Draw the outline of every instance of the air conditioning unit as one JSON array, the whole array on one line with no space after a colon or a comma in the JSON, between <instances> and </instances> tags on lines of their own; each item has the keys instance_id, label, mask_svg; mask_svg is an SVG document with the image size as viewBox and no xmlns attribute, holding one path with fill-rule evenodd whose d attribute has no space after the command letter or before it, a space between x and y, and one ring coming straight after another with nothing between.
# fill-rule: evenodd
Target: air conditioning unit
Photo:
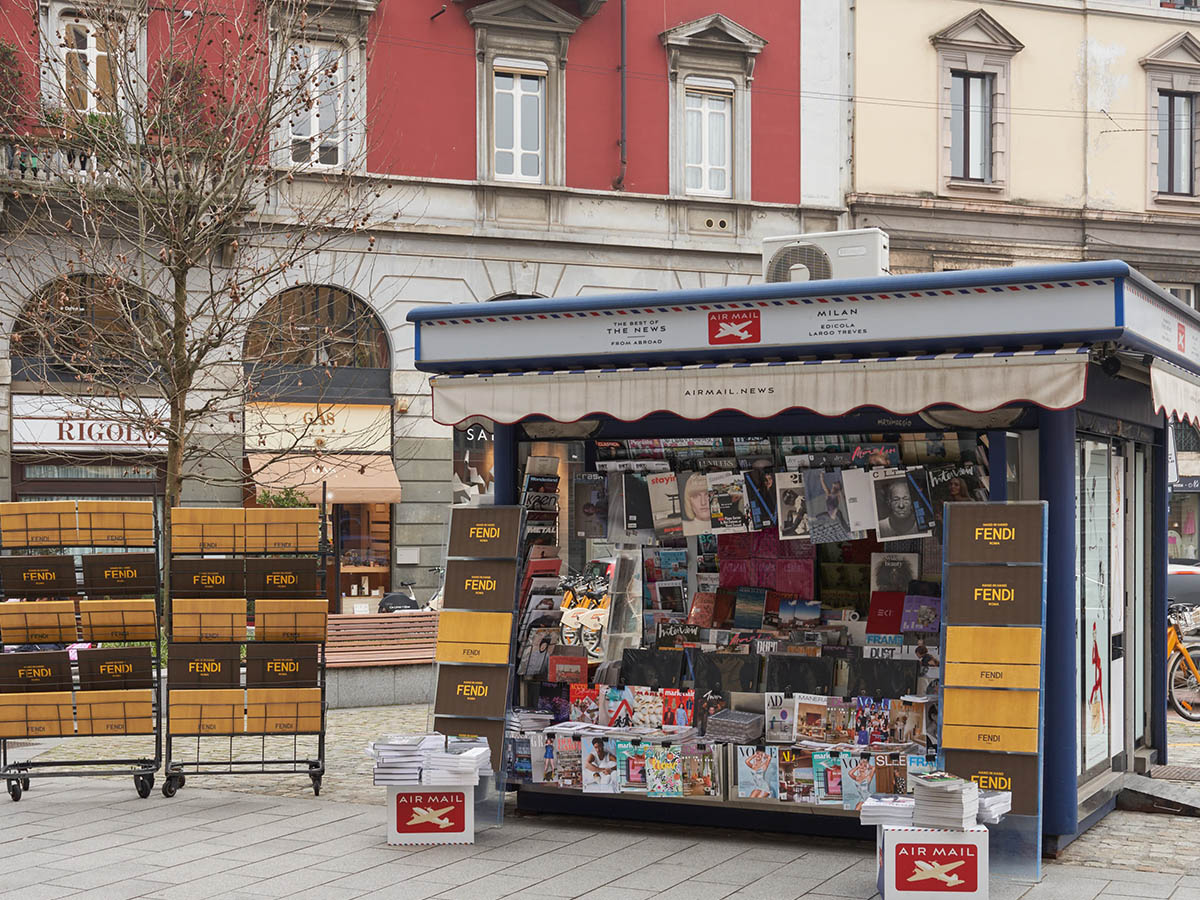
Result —
<instances>
[{"instance_id":1,"label":"air conditioning unit","mask_svg":"<svg viewBox=\"0 0 1200 900\"><path fill-rule=\"evenodd\" d=\"M877 227L853 230L795 235L768 238L763 241L763 279L769 283L874 277L889 274L889 242L887 234Z\"/></svg>"}]
</instances>

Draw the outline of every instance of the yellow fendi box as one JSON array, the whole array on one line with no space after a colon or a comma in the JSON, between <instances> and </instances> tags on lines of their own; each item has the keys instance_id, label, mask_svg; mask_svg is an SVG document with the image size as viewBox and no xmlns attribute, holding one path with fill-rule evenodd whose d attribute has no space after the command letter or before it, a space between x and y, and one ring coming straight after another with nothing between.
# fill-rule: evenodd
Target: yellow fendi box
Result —
<instances>
[{"instance_id":1,"label":"yellow fendi box","mask_svg":"<svg viewBox=\"0 0 1200 900\"><path fill-rule=\"evenodd\" d=\"M153 505L151 501L92 501L80 500L77 504L77 522L81 545L98 546L154 547L155 535Z\"/></svg>"},{"instance_id":2,"label":"yellow fendi box","mask_svg":"<svg viewBox=\"0 0 1200 900\"><path fill-rule=\"evenodd\" d=\"M318 550L319 530L319 511L316 507L276 509L275 508L245 508L245 536L247 552L286 553L314 553Z\"/></svg>"},{"instance_id":3,"label":"yellow fendi box","mask_svg":"<svg viewBox=\"0 0 1200 900\"><path fill-rule=\"evenodd\" d=\"M225 553L244 553L246 520L244 508L173 507L171 511L171 552L176 554L208 552Z\"/></svg>"},{"instance_id":4,"label":"yellow fendi box","mask_svg":"<svg viewBox=\"0 0 1200 900\"><path fill-rule=\"evenodd\" d=\"M270 734L315 733L321 731L321 688L254 688L247 690L247 709L246 734Z\"/></svg>"},{"instance_id":5,"label":"yellow fendi box","mask_svg":"<svg viewBox=\"0 0 1200 900\"><path fill-rule=\"evenodd\" d=\"M222 735L243 733L245 692L239 689L185 690L170 689L169 694L169 733L179 735Z\"/></svg>"},{"instance_id":6,"label":"yellow fendi box","mask_svg":"<svg viewBox=\"0 0 1200 900\"><path fill-rule=\"evenodd\" d=\"M1036 690L1040 689L1041 677L1041 665L978 663L949 662L944 666L943 684L949 686L979 688L1002 688Z\"/></svg>"},{"instance_id":7,"label":"yellow fendi box","mask_svg":"<svg viewBox=\"0 0 1200 900\"><path fill-rule=\"evenodd\" d=\"M512 613L480 612L443 609L440 614L435 657L438 662L458 663L462 662L504 664L509 661L509 644L511 633Z\"/></svg>"},{"instance_id":8,"label":"yellow fendi box","mask_svg":"<svg viewBox=\"0 0 1200 900\"><path fill-rule=\"evenodd\" d=\"M79 604L81 623L82 641L125 641L156 640L157 628L155 618L155 601L151 599L121 599L117 600L81 600Z\"/></svg>"},{"instance_id":9,"label":"yellow fendi box","mask_svg":"<svg viewBox=\"0 0 1200 900\"><path fill-rule=\"evenodd\" d=\"M74 734L72 695L70 691L11 693L0 694L0 738L49 737L70 735Z\"/></svg>"},{"instance_id":10,"label":"yellow fendi box","mask_svg":"<svg viewBox=\"0 0 1200 900\"><path fill-rule=\"evenodd\" d=\"M0 604L0 636L6 644L48 643L73 643L78 640L75 613L75 600L49 600L45 601L19 601Z\"/></svg>"},{"instance_id":11,"label":"yellow fendi box","mask_svg":"<svg viewBox=\"0 0 1200 900\"><path fill-rule=\"evenodd\" d=\"M92 735L150 734L154 732L154 724L151 689L101 690L78 691L75 696L77 711L77 733Z\"/></svg>"},{"instance_id":12,"label":"yellow fendi box","mask_svg":"<svg viewBox=\"0 0 1200 900\"><path fill-rule=\"evenodd\" d=\"M16 548L42 546L79 546L76 518L76 500L64 501L33 501L0 503L0 546Z\"/></svg>"},{"instance_id":13,"label":"yellow fendi box","mask_svg":"<svg viewBox=\"0 0 1200 900\"><path fill-rule=\"evenodd\" d=\"M942 727L942 749L952 749L994 751L1013 753L1038 753L1038 729L994 726L962 725L952 725L945 722Z\"/></svg>"},{"instance_id":14,"label":"yellow fendi box","mask_svg":"<svg viewBox=\"0 0 1200 900\"><path fill-rule=\"evenodd\" d=\"M942 718L943 724L1009 727L1037 729L1038 725L1040 691L1011 691L944 687L943 692Z\"/></svg>"},{"instance_id":15,"label":"yellow fendi box","mask_svg":"<svg viewBox=\"0 0 1200 900\"><path fill-rule=\"evenodd\" d=\"M260 599L255 602L255 639L261 641L299 641L322 642L326 641L326 629L328 601L321 599L298 600L288 599Z\"/></svg>"},{"instance_id":16,"label":"yellow fendi box","mask_svg":"<svg viewBox=\"0 0 1200 900\"><path fill-rule=\"evenodd\" d=\"M246 625L247 605L245 598L222 599L196 598L172 598L172 609L171 638L175 641L243 641L247 635Z\"/></svg>"},{"instance_id":17,"label":"yellow fendi box","mask_svg":"<svg viewBox=\"0 0 1200 900\"><path fill-rule=\"evenodd\" d=\"M1011 664L1041 665L1041 627L1029 627L948 626L944 660L948 663L972 662Z\"/></svg>"}]
</instances>

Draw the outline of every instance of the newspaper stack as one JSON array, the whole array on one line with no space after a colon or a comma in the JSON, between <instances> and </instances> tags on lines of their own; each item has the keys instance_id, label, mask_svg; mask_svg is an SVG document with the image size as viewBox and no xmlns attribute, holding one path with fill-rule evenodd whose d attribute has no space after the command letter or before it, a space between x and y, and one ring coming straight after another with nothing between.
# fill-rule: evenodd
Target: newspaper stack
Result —
<instances>
[{"instance_id":1,"label":"newspaper stack","mask_svg":"<svg viewBox=\"0 0 1200 900\"><path fill-rule=\"evenodd\" d=\"M432 749L443 747L445 738L441 735L435 733L410 735L387 735L367 744L367 753L374 758L374 785L404 785L419 784L425 753Z\"/></svg>"},{"instance_id":2,"label":"newspaper stack","mask_svg":"<svg viewBox=\"0 0 1200 900\"><path fill-rule=\"evenodd\" d=\"M551 725L554 717L550 713L538 712L526 709L517 708L509 711L506 727L511 730L522 731L540 731Z\"/></svg>"},{"instance_id":3,"label":"newspaper stack","mask_svg":"<svg viewBox=\"0 0 1200 900\"><path fill-rule=\"evenodd\" d=\"M913 796L915 801L912 825L919 827L965 829L975 825L979 808L979 791L976 783L942 772L915 775Z\"/></svg>"},{"instance_id":4,"label":"newspaper stack","mask_svg":"<svg viewBox=\"0 0 1200 900\"><path fill-rule=\"evenodd\" d=\"M480 757L478 773L482 779L493 774L493 762L489 743L487 739L482 737L450 737L447 742L447 751L453 753L461 753L471 750L481 749L485 751Z\"/></svg>"},{"instance_id":5,"label":"newspaper stack","mask_svg":"<svg viewBox=\"0 0 1200 900\"><path fill-rule=\"evenodd\" d=\"M1012 800L1012 794L1008 791L986 790L979 793L979 803L978 822L985 824L997 824L1004 815L1011 810Z\"/></svg>"},{"instance_id":6,"label":"newspaper stack","mask_svg":"<svg viewBox=\"0 0 1200 900\"><path fill-rule=\"evenodd\" d=\"M741 744L750 744L760 740L764 733L764 715L748 712L726 709L718 712L708 718L705 730L705 737L713 741L720 741Z\"/></svg>"},{"instance_id":7,"label":"newspaper stack","mask_svg":"<svg viewBox=\"0 0 1200 900\"><path fill-rule=\"evenodd\" d=\"M438 749L426 750L419 783L426 785L474 785L478 783L481 766L490 766L490 751L484 747L458 752L450 752Z\"/></svg>"},{"instance_id":8,"label":"newspaper stack","mask_svg":"<svg viewBox=\"0 0 1200 900\"><path fill-rule=\"evenodd\" d=\"M913 816L915 801L913 797L892 795L875 795L865 800L860 809L860 822L864 825L886 825L909 826L913 825Z\"/></svg>"}]
</instances>

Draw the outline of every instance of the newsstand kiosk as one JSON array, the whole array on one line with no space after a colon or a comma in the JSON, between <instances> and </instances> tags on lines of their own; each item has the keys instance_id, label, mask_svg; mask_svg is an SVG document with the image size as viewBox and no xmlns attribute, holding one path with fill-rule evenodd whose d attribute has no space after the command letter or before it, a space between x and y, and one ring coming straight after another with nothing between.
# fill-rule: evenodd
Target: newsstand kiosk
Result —
<instances>
[{"instance_id":1,"label":"newsstand kiosk","mask_svg":"<svg viewBox=\"0 0 1200 900\"><path fill-rule=\"evenodd\" d=\"M850 540L831 563L839 519L836 492L851 489L836 468L861 451L896 471L924 469L908 500L935 512L928 529L913 531L890 487L878 486L873 531L852 536L882 542L869 559L893 557L922 583L942 580L944 529L971 516L942 517L943 501L1044 501L1044 563L1037 568L1044 624L1033 656L1023 644L1007 648L1041 702L963 704L950 695L961 659L952 640L940 649L940 681L925 708L928 743L941 742L938 762L987 786L1012 789L1014 818L1033 858L1058 850L1113 809L1122 774L1166 759L1165 642L1169 428L1200 416L1200 316L1121 261L1049 266L431 307L412 310L417 369L431 373L433 418L444 425L489 427L494 438L495 504L518 504L525 458L561 455L557 544L572 568L622 555L588 529L607 502L610 529L620 497L598 502L594 489L614 472L673 473L677 490L661 521L681 515L686 535L697 459L737 472L747 495L789 477L797 488L768 505L778 520L738 540L722 538L714 578L737 595L733 624L776 622L818 602L822 622L855 634L855 578L868 564ZM704 762L705 779L689 780L685 757L683 794L572 791L569 785L523 784L520 808L814 833L860 833L853 805L836 806L831 777L780 775L757 791L741 781L742 764L790 765L775 752L739 759L733 746ZM614 583L607 657L654 645L670 591L639 591L637 612L622 610ZM828 697L825 729L863 692L879 694L880 669L859 662L872 652L851 650L846 698ZM743 501L710 467L705 517L736 522ZM722 689L733 710L757 692L779 691L785 666L764 655L763 680ZM791 599L782 611L743 608L755 581ZM798 497L807 502L806 541L796 541ZM880 761L869 785L899 784ZM627 481L620 529L635 527ZM1006 594L996 591L991 613L1003 624ZM769 641L754 648L787 656L793 648ZM867 763L841 771L846 791ZM702 695L699 670L694 696L699 720ZM922 539L892 543L899 531ZM891 712L907 706L892 693Z\"/></svg>"}]
</instances>

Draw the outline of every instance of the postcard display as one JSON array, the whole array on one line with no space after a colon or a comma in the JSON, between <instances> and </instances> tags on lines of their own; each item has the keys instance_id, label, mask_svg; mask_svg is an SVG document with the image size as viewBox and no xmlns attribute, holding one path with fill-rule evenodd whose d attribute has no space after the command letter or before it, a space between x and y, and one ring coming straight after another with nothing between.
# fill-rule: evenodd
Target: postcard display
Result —
<instances>
[{"instance_id":1,"label":"postcard display","mask_svg":"<svg viewBox=\"0 0 1200 900\"><path fill-rule=\"evenodd\" d=\"M572 588L523 594L517 615L522 703L512 718L527 725L512 749L510 780L520 783L523 806L566 811L628 802L681 805L678 820L690 820L706 804L751 814L798 813L854 819L863 800L874 793L908 793L911 775L939 767L937 708L941 673L942 507L988 498L986 436L970 433L902 435L811 435L788 437L593 441L594 470L573 477L569 507L571 537L606 542L588 556L611 560L607 618L588 667L561 664L580 641L548 607L569 605ZM833 823L789 818L796 830L827 830ZM860 826L847 821L836 830L852 831Z\"/></svg>"},{"instance_id":2,"label":"postcard display","mask_svg":"<svg viewBox=\"0 0 1200 900\"><path fill-rule=\"evenodd\" d=\"M1046 611L1046 550L1048 505L1044 502L948 504L945 511L945 589L942 611L943 659L941 715L941 744L946 772L977 782L981 789L1012 791L1012 811L990 827L990 858L993 873L1010 877L1040 879L1045 615Z\"/></svg>"},{"instance_id":3,"label":"postcard display","mask_svg":"<svg viewBox=\"0 0 1200 900\"><path fill-rule=\"evenodd\" d=\"M490 750L495 772L504 772L504 731L510 687L513 616L524 513L521 506L459 507L451 509L443 606L439 618L435 655L436 663L432 729L449 737L487 740ZM471 807L474 821L500 823L503 815L503 794L492 779L480 778Z\"/></svg>"},{"instance_id":4,"label":"postcard display","mask_svg":"<svg viewBox=\"0 0 1200 900\"><path fill-rule=\"evenodd\" d=\"M163 756L159 683L158 614L159 564L155 518L151 501L63 501L0 503L0 601L0 618L0 640L7 652L0 654L0 771L12 800L18 801L37 776L132 775L138 796L149 797ZM74 759L70 762L10 761L9 740L50 737L73 737L144 736L153 753L136 759L114 759L98 745L96 759ZM81 558L82 581L77 579L76 554ZM67 647L77 648L74 662Z\"/></svg>"},{"instance_id":5,"label":"postcard display","mask_svg":"<svg viewBox=\"0 0 1200 900\"><path fill-rule=\"evenodd\" d=\"M299 774L310 778L314 794L318 796L325 767L325 650L328 604L325 594L320 511L316 508L172 508L170 602L168 633L167 726L163 795L172 798L190 774L219 775Z\"/></svg>"}]
</instances>

